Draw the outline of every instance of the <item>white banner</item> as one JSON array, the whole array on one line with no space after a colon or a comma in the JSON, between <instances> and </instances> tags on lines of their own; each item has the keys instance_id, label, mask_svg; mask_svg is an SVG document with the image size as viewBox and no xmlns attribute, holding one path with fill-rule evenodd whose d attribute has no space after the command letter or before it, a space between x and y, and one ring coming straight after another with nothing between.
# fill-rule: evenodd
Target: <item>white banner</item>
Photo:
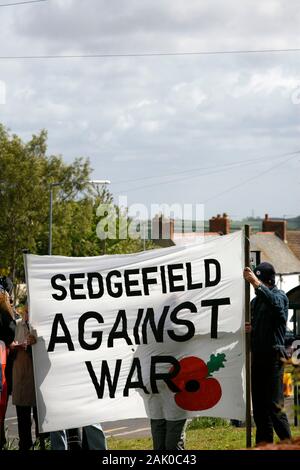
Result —
<instances>
[{"instance_id":1,"label":"white banner","mask_svg":"<svg viewBox=\"0 0 300 470\"><path fill-rule=\"evenodd\" d=\"M33 347L35 379L40 430L44 432L83 426L100 422L142 417L173 420L196 416L209 416L240 419L245 419L244 366L245 359L244 336L244 282L242 274L244 263L244 247L242 231L194 246L159 249L135 254L78 258L26 255L26 266L29 295L30 322L38 337L37 344Z\"/></svg>"}]
</instances>

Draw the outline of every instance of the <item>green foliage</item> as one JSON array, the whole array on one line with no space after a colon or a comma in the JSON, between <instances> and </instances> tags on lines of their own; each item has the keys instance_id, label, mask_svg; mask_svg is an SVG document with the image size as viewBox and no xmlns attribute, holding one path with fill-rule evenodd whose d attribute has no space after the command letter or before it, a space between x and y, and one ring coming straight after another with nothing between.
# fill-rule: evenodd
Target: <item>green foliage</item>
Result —
<instances>
[{"instance_id":1,"label":"green foliage","mask_svg":"<svg viewBox=\"0 0 300 470\"><path fill-rule=\"evenodd\" d=\"M202 429L208 428L223 427L229 427L230 425L229 421L221 418L203 417L199 417L191 420L192 421L188 424L188 428L189 430Z\"/></svg>"},{"instance_id":2,"label":"green foliage","mask_svg":"<svg viewBox=\"0 0 300 470\"><path fill-rule=\"evenodd\" d=\"M214 373L213 372L217 371L221 368L224 368L224 362L226 362L226 358L225 360L226 355L224 354L219 354L215 355L213 353L210 357L210 359L207 364L209 375L211 375Z\"/></svg>"},{"instance_id":3,"label":"green foliage","mask_svg":"<svg viewBox=\"0 0 300 470\"><path fill-rule=\"evenodd\" d=\"M18 440L16 439L7 439L6 442L5 446L4 444L3 450L7 451L12 450L17 450L18 448Z\"/></svg>"},{"instance_id":4,"label":"green foliage","mask_svg":"<svg viewBox=\"0 0 300 470\"><path fill-rule=\"evenodd\" d=\"M44 441L44 445L42 447L41 444L39 437L34 443L32 450L38 451L43 450L47 450L45 451L51 450L51 447L50 438L45 439ZM18 450L18 439L16 438L13 439L7 438L7 441L4 447L4 450L14 450L14 451Z\"/></svg>"}]
</instances>

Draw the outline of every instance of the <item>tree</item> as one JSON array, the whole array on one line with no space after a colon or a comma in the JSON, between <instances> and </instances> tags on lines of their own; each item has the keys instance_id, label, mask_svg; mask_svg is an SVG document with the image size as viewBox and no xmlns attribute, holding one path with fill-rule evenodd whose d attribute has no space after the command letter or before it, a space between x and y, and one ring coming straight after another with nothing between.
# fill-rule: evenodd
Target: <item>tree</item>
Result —
<instances>
[{"instance_id":1,"label":"tree","mask_svg":"<svg viewBox=\"0 0 300 470\"><path fill-rule=\"evenodd\" d=\"M92 199L88 192L79 198L80 193L87 189L91 170L89 160L80 158L69 164L64 163L61 156L47 156L47 132L43 130L37 135L33 135L30 141L25 144L17 135L12 135L0 124L0 166L1 170L0 183L0 207L1 219L0 242L0 268L8 270L13 278L20 277L23 273L22 250L25 248L32 252L40 254L47 254L48 239L49 193L49 184L55 182L60 182L57 196L60 201L55 207L54 219L59 227L59 251L67 255L71 255L70 233L72 225L76 219L72 216L77 213L80 206L84 208L80 216L80 223L83 230L88 230L91 215ZM76 234L76 230L72 233Z\"/></svg>"},{"instance_id":2,"label":"tree","mask_svg":"<svg viewBox=\"0 0 300 470\"><path fill-rule=\"evenodd\" d=\"M120 240L117 235L116 239L101 240L97 237L96 228L99 221L97 210L99 204L111 204L115 209L117 227L124 219L127 226L130 222L126 212L113 204L113 197L107 188L95 189L89 184L91 170L88 158L78 158L69 164L65 163L61 156L47 155L47 133L44 129L37 135L33 135L30 141L25 143L16 135L12 135L0 124L0 211L1 217L0 240L0 271L18 281L24 279L23 257L22 250L27 249L32 253L43 255L48 254L49 226L49 205L50 183L60 182L59 187L53 187L53 223L52 238L53 254L68 256L92 256L102 254L129 253L143 250L143 244L140 239L134 240L128 237ZM148 250L154 246L151 242L147 242Z\"/></svg>"},{"instance_id":3,"label":"tree","mask_svg":"<svg viewBox=\"0 0 300 470\"><path fill-rule=\"evenodd\" d=\"M141 235L136 238L133 238L130 234L129 228L133 221L133 219L129 217L127 209L121 208L113 203L113 199L105 199L102 194L95 202L93 224L92 237L94 241L94 246L99 247L102 254L122 254L135 253L144 250L144 243ZM97 234L97 226L102 220L104 227L110 218L115 227L115 237L102 240ZM111 212L110 216L105 215L97 216L97 210L102 203L111 205ZM147 250L160 247L156 245L151 241L146 240L145 247Z\"/></svg>"}]
</instances>

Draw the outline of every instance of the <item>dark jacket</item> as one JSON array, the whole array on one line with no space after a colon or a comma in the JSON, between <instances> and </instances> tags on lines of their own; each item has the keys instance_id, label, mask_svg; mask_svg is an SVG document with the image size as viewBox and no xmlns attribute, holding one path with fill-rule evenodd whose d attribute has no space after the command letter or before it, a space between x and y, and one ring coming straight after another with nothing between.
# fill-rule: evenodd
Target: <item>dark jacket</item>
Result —
<instances>
[{"instance_id":1,"label":"dark jacket","mask_svg":"<svg viewBox=\"0 0 300 470\"><path fill-rule=\"evenodd\" d=\"M1 340L8 346L14 341L16 324L15 320L14 320L8 312L3 311L2 312L0 308L0 340Z\"/></svg>"},{"instance_id":2,"label":"dark jacket","mask_svg":"<svg viewBox=\"0 0 300 470\"><path fill-rule=\"evenodd\" d=\"M286 326L288 315L288 299L285 293L276 287L269 288L262 284L255 292L256 296L251 303L252 325L251 344L253 356L257 357L262 355L270 357L277 353L281 356L285 357L285 349L284 344L285 340Z\"/></svg>"}]
</instances>

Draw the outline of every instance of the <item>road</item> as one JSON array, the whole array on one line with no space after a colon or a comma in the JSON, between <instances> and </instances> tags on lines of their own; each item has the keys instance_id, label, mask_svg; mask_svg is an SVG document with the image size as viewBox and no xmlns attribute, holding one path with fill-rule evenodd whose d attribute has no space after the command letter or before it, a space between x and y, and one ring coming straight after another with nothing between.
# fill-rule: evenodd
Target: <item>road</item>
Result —
<instances>
[{"instance_id":1,"label":"road","mask_svg":"<svg viewBox=\"0 0 300 470\"><path fill-rule=\"evenodd\" d=\"M103 423L103 428L107 437L136 438L148 437L151 435L150 430L150 424L148 419L129 419L131 420L126 420ZM11 403L11 397L10 399L6 417L6 425L8 429L8 433L9 439L14 439L18 438L16 411L15 408ZM293 398L285 399L285 405L290 424L293 425Z\"/></svg>"},{"instance_id":2,"label":"road","mask_svg":"<svg viewBox=\"0 0 300 470\"><path fill-rule=\"evenodd\" d=\"M103 428L107 437L134 438L150 437L150 424L148 419L141 418L143 419L134 419L118 421L111 422L107 422L103 423ZM6 424L8 431L8 435L9 439L15 439L18 437L17 424L17 420L15 407L11 403L11 399L10 399L7 411L6 418Z\"/></svg>"}]
</instances>

